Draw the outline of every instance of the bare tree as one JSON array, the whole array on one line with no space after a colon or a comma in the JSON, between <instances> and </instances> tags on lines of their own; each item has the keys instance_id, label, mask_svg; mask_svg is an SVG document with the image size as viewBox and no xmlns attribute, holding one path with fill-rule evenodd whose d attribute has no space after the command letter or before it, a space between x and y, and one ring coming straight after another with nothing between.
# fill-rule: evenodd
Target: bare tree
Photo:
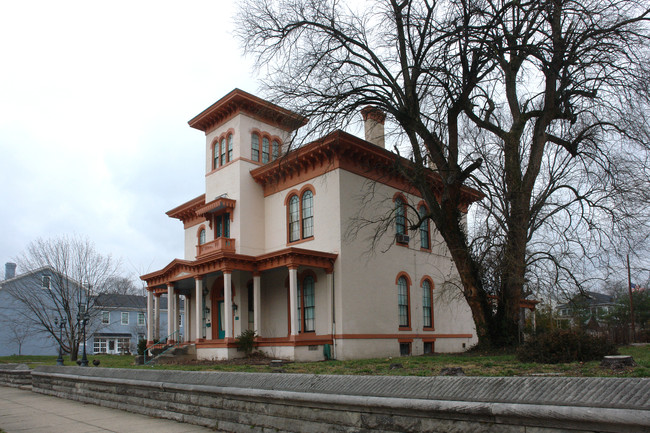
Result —
<instances>
[{"instance_id":1,"label":"bare tree","mask_svg":"<svg viewBox=\"0 0 650 433\"><path fill-rule=\"evenodd\" d=\"M549 226L575 233L565 237L591 258L605 243L581 242L572 211L580 209L579 226L590 227L608 217L612 227L632 227L628 212L616 213L626 194L645 200L638 187L648 190L648 177L645 169L628 185L629 176L615 176L622 154L629 156L625 170L641 167L647 151L648 125L644 113L648 106L648 5L634 0L545 0L541 1L415 0L369 1L351 6L335 0L246 0L240 4L239 33L247 52L256 56L258 65L269 70L265 84L275 102L289 106L312 120L308 136L351 124L361 107L372 104L386 113L396 150L406 151L410 160L397 159L397 170L417 189L429 208L428 214L446 243L459 274L465 299L471 308L480 343L502 345L517 342L520 298L524 295L528 268L563 252L544 245L544 238L534 235ZM468 238L463 223L463 210L467 203L467 186L478 185L487 193L485 228L476 232L491 244ZM613 194L585 194L585 189L609 189ZM468 129L481 141L468 140ZM417 229L422 221L414 221L410 229Z\"/></svg>"},{"instance_id":2,"label":"bare tree","mask_svg":"<svg viewBox=\"0 0 650 433\"><path fill-rule=\"evenodd\" d=\"M137 286L133 280L127 277L119 276L108 279L106 286L106 293L114 294L129 295L142 295L142 288Z\"/></svg>"},{"instance_id":3,"label":"bare tree","mask_svg":"<svg viewBox=\"0 0 650 433\"><path fill-rule=\"evenodd\" d=\"M99 254L90 240L65 236L58 238L45 240L39 239L29 244L26 250L16 261L23 277L15 279L6 289L22 308L20 312L24 321L32 328L48 334L70 354L71 360L76 360L82 338L82 316L87 312L87 336L92 332L91 326L98 311L93 308L97 295L105 292L108 282L116 276L118 265L111 257ZM55 322L64 318L66 323L60 339L60 329Z\"/></svg>"},{"instance_id":4,"label":"bare tree","mask_svg":"<svg viewBox=\"0 0 650 433\"><path fill-rule=\"evenodd\" d=\"M25 342L35 334L35 330L27 324L21 321L17 321L13 318L0 315L0 325L6 330L5 337L3 341L6 344L15 344L18 349L18 356L22 355L22 348Z\"/></svg>"}]
</instances>

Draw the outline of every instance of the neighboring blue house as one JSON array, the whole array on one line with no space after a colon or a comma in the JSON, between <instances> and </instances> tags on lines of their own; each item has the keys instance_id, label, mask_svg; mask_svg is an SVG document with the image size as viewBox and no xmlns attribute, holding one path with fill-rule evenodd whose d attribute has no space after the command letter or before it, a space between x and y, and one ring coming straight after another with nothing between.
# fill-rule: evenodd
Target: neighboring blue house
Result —
<instances>
[{"instance_id":1,"label":"neighboring blue house","mask_svg":"<svg viewBox=\"0 0 650 433\"><path fill-rule=\"evenodd\" d=\"M5 266L5 280L0 281L0 356L21 355L58 355L59 346L53 337L42 327L37 326L33 319L35 313L26 307L24 303L17 300L11 292L20 291L35 302L40 302L44 305L51 305L45 292L40 292L48 289L53 273L51 268L44 267L31 272L16 276L16 265L8 262ZM58 314L54 308L41 308L43 320L53 320Z\"/></svg>"},{"instance_id":2,"label":"neighboring blue house","mask_svg":"<svg viewBox=\"0 0 650 433\"><path fill-rule=\"evenodd\" d=\"M74 301L78 294L87 293L79 283L66 279L50 267L45 267L16 276L15 263L6 263L5 268L5 279L0 281L0 356L23 355L58 355L59 346L51 331L59 335L58 321L65 310L70 312L63 334L65 338L70 319L75 320L76 327L77 305ZM90 320L86 328L87 354L100 353L118 354L123 353L136 353L138 338L144 338L146 333L146 296L104 294L88 300L88 304ZM161 308L159 334L162 339L166 336L167 322L167 299L163 295L160 299ZM62 307L61 292L69 293L73 304L66 309ZM179 318L182 335L184 322L183 307L181 303ZM81 354L83 348L83 341L78 349Z\"/></svg>"},{"instance_id":3,"label":"neighboring blue house","mask_svg":"<svg viewBox=\"0 0 650 433\"><path fill-rule=\"evenodd\" d=\"M146 312L147 302L146 297L134 295L104 294L97 297L94 303L94 307L99 313L95 315L97 323L93 325L96 330L88 339L89 348L92 348L92 353L104 353L113 354L136 353L138 340L146 338ZM167 329L167 297L161 297L160 329ZM183 335L183 306L181 303L179 323ZM164 338L165 334L159 336Z\"/></svg>"}]
</instances>

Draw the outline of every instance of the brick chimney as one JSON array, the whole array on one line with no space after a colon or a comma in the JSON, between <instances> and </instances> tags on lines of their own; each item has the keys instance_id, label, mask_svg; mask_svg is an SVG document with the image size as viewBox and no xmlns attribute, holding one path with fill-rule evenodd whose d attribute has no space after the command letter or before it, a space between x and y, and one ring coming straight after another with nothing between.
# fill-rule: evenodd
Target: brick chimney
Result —
<instances>
[{"instance_id":1,"label":"brick chimney","mask_svg":"<svg viewBox=\"0 0 650 433\"><path fill-rule=\"evenodd\" d=\"M11 279L15 277L16 263L13 263L9 262L5 264L5 278L6 280Z\"/></svg>"},{"instance_id":2,"label":"brick chimney","mask_svg":"<svg viewBox=\"0 0 650 433\"><path fill-rule=\"evenodd\" d=\"M367 106L360 110L364 121L365 140L370 142L380 147L385 148L384 125L386 114L381 110L372 106Z\"/></svg>"}]
</instances>

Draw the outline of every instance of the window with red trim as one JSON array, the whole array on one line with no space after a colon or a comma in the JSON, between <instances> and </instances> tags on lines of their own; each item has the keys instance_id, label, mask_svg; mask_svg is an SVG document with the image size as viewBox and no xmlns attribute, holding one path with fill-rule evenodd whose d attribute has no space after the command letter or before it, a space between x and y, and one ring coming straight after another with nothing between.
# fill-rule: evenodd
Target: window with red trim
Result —
<instances>
[{"instance_id":1,"label":"window with red trim","mask_svg":"<svg viewBox=\"0 0 650 433\"><path fill-rule=\"evenodd\" d=\"M259 137L257 134L253 133L251 136L251 150L252 148L251 159L254 161L259 161Z\"/></svg>"},{"instance_id":2,"label":"window with red trim","mask_svg":"<svg viewBox=\"0 0 650 433\"><path fill-rule=\"evenodd\" d=\"M431 282L426 279L422 281L423 304L423 328L433 328L433 294L432 290L433 290Z\"/></svg>"},{"instance_id":3,"label":"window with red trim","mask_svg":"<svg viewBox=\"0 0 650 433\"><path fill-rule=\"evenodd\" d=\"M231 134L229 134L227 138L227 160L228 162L232 161L233 157L233 135Z\"/></svg>"},{"instance_id":4,"label":"window with red trim","mask_svg":"<svg viewBox=\"0 0 650 433\"><path fill-rule=\"evenodd\" d=\"M299 323L298 324L298 332L313 332L315 328L315 281L313 276L307 274L301 282L299 282L297 293L298 298L297 302Z\"/></svg>"},{"instance_id":5,"label":"window with red trim","mask_svg":"<svg viewBox=\"0 0 650 433\"><path fill-rule=\"evenodd\" d=\"M409 303L408 284L407 280L404 276L400 276L398 280L398 299L399 321L399 327L410 327L409 314Z\"/></svg>"},{"instance_id":6,"label":"window with red trim","mask_svg":"<svg viewBox=\"0 0 650 433\"><path fill-rule=\"evenodd\" d=\"M218 168L219 154L219 145L218 140L213 143L213 149L212 147L213 155L213 161L212 168L214 171L214 169Z\"/></svg>"},{"instance_id":7,"label":"window with red trim","mask_svg":"<svg viewBox=\"0 0 650 433\"><path fill-rule=\"evenodd\" d=\"M429 250L430 248L430 237L429 222L429 218L425 218L421 223L420 228L420 234L421 248ZM419 209L419 215L421 219L428 213L426 208L423 204Z\"/></svg>"},{"instance_id":8,"label":"window with red trim","mask_svg":"<svg viewBox=\"0 0 650 433\"><path fill-rule=\"evenodd\" d=\"M295 242L304 239L308 239L314 237L314 216L313 199L314 193L309 189L305 189L301 195L293 192L288 201L288 219L288 236L289 242Z\"/></svg>"}]
</instances>

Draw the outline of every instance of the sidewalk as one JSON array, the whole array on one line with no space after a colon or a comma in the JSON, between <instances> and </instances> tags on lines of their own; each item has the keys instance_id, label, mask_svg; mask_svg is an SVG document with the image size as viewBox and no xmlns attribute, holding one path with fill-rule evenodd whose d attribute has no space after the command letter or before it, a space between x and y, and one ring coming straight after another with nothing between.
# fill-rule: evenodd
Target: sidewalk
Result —
<instances>
[{"instance_id":1,"label":"sidewalk","mask_svg":"<svg viewBox=\"0 0 650 433\"><path fill-rule=\"evenodd\" d=\"M120 433L147 432L164 433L206 433L215 431L204 427L181 423L171 420L158 419L128 412L44 395L25 390L8 387L0 386L0 430L9 433L64 433L99 433L103 432Z\"/></svg>"}]
</instances>

